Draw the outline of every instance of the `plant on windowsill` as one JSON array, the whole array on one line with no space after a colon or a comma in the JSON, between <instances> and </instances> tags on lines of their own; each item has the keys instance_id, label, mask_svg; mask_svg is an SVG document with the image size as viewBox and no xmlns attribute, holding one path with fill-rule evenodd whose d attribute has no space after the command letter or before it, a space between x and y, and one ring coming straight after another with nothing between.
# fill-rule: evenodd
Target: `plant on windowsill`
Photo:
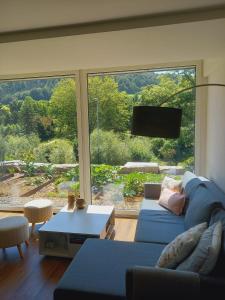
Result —
<instances>
[{"instance_id":1,"label":"plant on windowsill","mask_svg":"<svg viewBox=\"0 0 225 300\"><path fill-rule=\"evenodd\" d=\"M75 183L71 185L71 190L73 191L75 199L75 201L77 209L83 209L85 207L85 203L86 204L84 199L82 198L80 198L80 184L79 182L75 182Z\"/></svg>"}]
</instances>

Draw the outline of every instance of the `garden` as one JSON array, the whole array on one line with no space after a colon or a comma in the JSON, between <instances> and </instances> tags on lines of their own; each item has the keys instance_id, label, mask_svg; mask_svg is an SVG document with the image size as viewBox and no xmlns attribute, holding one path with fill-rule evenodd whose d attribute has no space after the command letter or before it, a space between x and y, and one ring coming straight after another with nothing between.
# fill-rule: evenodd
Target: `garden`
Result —
<instances>
[{"instance_id":1,"label":"garden","mask_svg":"<svg viewBox=\"0 0 225 300\"><path fill-rule=\"evenodd\" d=\"M17 162L16 166L12 163L5 166L5 174L0 177L1 184L0 187L0 198L2 207L7 206L20 206L27 202L27 197L32 198L48 198L53 201L55 208L60 208L67 203L67 197L69 192L73 192L78 198L79 194L79 165L73 167L66 165L67 171L66 171L56 165L50 164L41 164L29 163L23 164ZM106 204L114 204L119 209L138 209L143 196L145 182L161 182L165 174L134 172L127 174L121 174L122 167L102 164L101 165L91 165L92 181L92 203L97 205ZM179 176L175 176L177 179Z\"/></svg>"}]
</instances>

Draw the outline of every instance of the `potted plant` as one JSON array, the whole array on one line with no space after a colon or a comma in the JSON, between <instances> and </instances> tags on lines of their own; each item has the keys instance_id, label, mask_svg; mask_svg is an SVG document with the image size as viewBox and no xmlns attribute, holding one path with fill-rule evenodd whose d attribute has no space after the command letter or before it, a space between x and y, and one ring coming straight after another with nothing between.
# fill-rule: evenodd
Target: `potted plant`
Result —
<instances>
[{"instance_id":1,"label":"potted plant","mask_svg":"<svg viewBox=\"0 0 225 300\"><path fill-rule=\"evenodd\" d=\"M83 209L85 206L85 200L82 198L80 198L80 184L78 181L76 182L75 183L71 185L71 190L73 191L76 203L76 207L79 209Z\"/></svg>"}]
</instances>

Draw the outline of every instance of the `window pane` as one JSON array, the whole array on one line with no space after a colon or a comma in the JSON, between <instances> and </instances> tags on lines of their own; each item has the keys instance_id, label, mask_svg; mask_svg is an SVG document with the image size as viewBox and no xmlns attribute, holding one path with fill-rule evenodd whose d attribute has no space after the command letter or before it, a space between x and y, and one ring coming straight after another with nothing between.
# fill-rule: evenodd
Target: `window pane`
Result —
<instances>
[{"instance_id":1,"label":"window pane","mask_svg":"<svg viewBox=\"0 0 225 300\"><path fill-rule=\"evenodd\" d=\"M0 131L1 149L0 153L1 157L0 208L5 209L22 208L25 203L33 199L47 198L52 200L55 208L60 208L67 203L68 191L79 193L79 175L77 130L76 113L76 95L75 90L76 88L75 79L66 77L60 77L58 78L50 78L10 81L5 81L0 83Z\"/></svg>"},{"instance_id":2,"label":"window pane","mask_svg":"<svg viewBox=\"0 0 225 300\"><path fill-rule=\"evenodd\" d=\"M177 178L187 169L194 169L194 153L195 99L193 91L187 91L167 101L163 106L182 108L183 112L181 134L180 138L175 140L169 139L143 137L139 136L131 136L130 132L133 107L137 105L149 105L158 106L174 93L184 88L195 84L195 67L185 68L167 69L122 73L89 74L88 81L89 111L90 144L91 162L92 196L92 204L114 204L117 209L128 210L139 210L141 201L143 198L144 182L161 182L166 173Z\"/></svg>"}]
</instances>

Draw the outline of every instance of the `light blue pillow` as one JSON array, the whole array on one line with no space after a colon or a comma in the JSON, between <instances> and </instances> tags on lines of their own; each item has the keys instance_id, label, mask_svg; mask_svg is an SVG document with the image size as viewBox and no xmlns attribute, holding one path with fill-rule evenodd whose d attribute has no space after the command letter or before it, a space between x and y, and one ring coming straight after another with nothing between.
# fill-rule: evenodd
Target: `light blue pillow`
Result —
<instances>
[{"instance_id":1,"label":"light blue pillow","mask_svg":"<svg viewBox=\"0 0 225 300\"><path fill-rule=\"evenodd\" d=\"M222 230L222 225L221 221L219 221L206 229L202 235L199 242L194 250L191 255L180 264L178 265L177 270L185 271L189 271L196 272L200 274L207 275L212 271L216 264L219 254L221 246Z\"/></svg>"}]
</instances>

